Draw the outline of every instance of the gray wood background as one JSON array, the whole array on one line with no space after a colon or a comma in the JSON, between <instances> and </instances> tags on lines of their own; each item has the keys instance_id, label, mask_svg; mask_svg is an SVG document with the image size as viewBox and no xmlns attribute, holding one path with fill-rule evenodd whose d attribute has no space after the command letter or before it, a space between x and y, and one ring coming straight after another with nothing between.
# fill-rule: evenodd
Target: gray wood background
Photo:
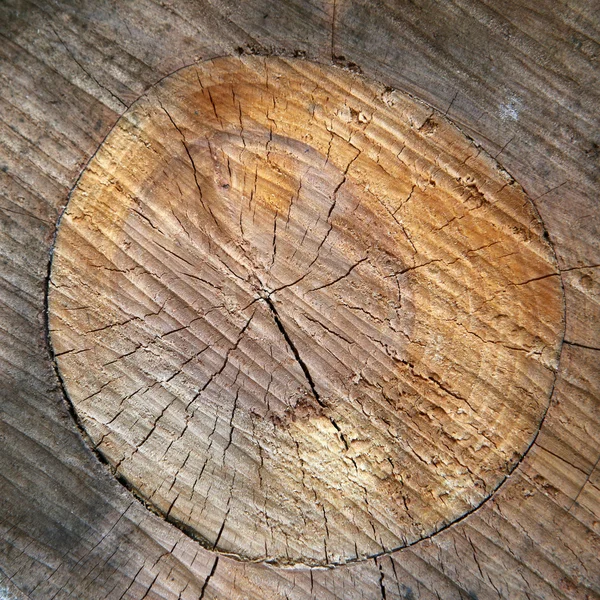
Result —
<instances>
[{"instance_id":1,"label":"gray wood background","mask_svg":"<svg viewBox=\"0 0 600 600\"><path fill-rule=\"evenodd\" d=\"M447 0L248 0L240 3L229 0L0 0L0 599L188 599L197 598L382 599L600 598L600 213L598 202L600 147L600 3L596 0ZM49 257L56 221L79 174L119 116L142 92L177 68L200 60L242 52L295 56L357 70L386 85L408 91L443 112L486 149L522 184L537 206L558 255L566 298L566 336L551 406L535 445L496 495L472 515L430 539L392 555L330 570L277 569L263 564L244 564L209 552L145 509L107 472L83 442L68 411L49 356L45 327L45 292Z\"/></svg>"}]
</instances>

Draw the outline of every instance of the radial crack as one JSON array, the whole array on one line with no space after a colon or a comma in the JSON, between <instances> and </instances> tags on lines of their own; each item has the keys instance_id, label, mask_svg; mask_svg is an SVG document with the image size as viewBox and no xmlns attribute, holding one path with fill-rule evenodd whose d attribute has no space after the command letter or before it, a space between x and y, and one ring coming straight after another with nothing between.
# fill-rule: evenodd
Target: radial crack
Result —
<instances>
[{"instance_id":1,"label":"radial crack","mask_svg":"<svg viewBox=\"0 0 600 600\"><path fill-rule=\"evenodd\" d=\"M313 292L330 286L336 283L349 276L352 271L359 265L367 260L368 255L360 260L350 267L346 273L340 276L334 280L330 282L317 287L310 290L309 291Z\"/></svg>"},{"instance_id":2,"label":"radial crack","mask_svg":"<svg viewBox=\"0 0 600 600\"><path fill-rule=\"evenodd\" d=\"M275 323L286 341L296 360L300 366L307 381L311 389L313 395L317 402L323 407L325 406L318 393L311 375L306 365L300 355L298 350L291 339L283 324L276 308L269 295L262 298L269 308L273 316Z\"/></svg>"},{"instance_id":3,"label":"radial crack","mask_svg":"<svg viewBox=\"0 0 600 600\"><path fill-rule=\"evenodd\" d=\"M198 191L200 202L203 208L209 213L217 227L220 227L212 211L209 206L208 207L204 201L203 192L198 179L198 173L196 165L188 146L186 138L183 132L176 123L168 111L162 104L160 100L157 101L171 122L173 126L178 132L180 134L182 143L192 166L195 183Z\"/></svg>"}]
</instances>

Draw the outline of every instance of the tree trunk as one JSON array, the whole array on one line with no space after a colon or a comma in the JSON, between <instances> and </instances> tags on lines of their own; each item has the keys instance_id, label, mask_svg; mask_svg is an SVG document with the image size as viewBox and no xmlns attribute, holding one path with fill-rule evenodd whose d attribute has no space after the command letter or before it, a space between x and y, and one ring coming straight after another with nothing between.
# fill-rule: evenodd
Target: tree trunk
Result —
<instances>
[{"instance_id":1,"label":"tree trunk","mask_svg":"<svg viewBox=\"0 0 600 600\"><path fill-rule=\"evenodd\" d=\"M2 99L0 236L2 397L0 408L0 598L49 598L340 598L600 598L600 369L598 152L598 16L585 1L574 6L469 3L251 2L242 3L56 2L9 0L0 6Z\"/></svg>"}]
</instances>

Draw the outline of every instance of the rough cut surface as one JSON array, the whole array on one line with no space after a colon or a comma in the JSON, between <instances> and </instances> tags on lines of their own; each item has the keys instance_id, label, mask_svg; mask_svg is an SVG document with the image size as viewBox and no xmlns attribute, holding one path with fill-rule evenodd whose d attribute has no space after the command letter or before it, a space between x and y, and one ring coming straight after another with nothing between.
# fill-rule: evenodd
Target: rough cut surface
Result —
<instances>
[{"instance_id":1,"label":"rough cut surface","mask_svg":"<svg viewBox=\"0 0 600 600\"><path fill-rule=\"evenodd\" d=\"M314 598L585 599L600 598L600 370L597 365L600 346L600 215L597 202L599 163L599 27L597 2L505 1L400 2L249 0L245 2L151 1L4 0L0 6L0 413L0 597L113 599ZM565 335L550 405L534 444L499 490L481 507L443 531L396 552L329 569L251 564L210 551L137 501L88 448L74 422L52 364L47 337L45 300L49 259L57 221L80 174L120 116L149 88L181 67L212 58L256 53L303 58L361 73L370 81L413 93L453 121L504 166L532 199L555 251L566 303ZM179 143L182 191L196 185ZM284 320L283 302L271 296L285 329L295 324ZM326 336L303 321L297 330ZM300 388L307 385L302 369L296 371ZM452 386L465 385L460 377L451 379ZM548 284L559 278L551 276L539 282ZM159 440L149 437L147 451ZM226 146L233 157L237 145Z\"/></svg>"},{"instance_id":2,"label":"rough cut surface","mask_svg":"<svg viewBox=\"0 0 600 600\"><path fill-rule=\"evenodd\" d=\"M251 559L285 563L330 564L365 558L414 543L474 509L497 488L531 444L547 408L554 381L563 326L563 297L554 257L534 209L518 185L484 153L434 111L350 73L297 60L234 58L201 63L170 76L132 107L97 152L68 203L55 245L50 281L49 328L65 388L92 443L119 476L160 513L211 548Z\"/></svg>"}]
</instances>

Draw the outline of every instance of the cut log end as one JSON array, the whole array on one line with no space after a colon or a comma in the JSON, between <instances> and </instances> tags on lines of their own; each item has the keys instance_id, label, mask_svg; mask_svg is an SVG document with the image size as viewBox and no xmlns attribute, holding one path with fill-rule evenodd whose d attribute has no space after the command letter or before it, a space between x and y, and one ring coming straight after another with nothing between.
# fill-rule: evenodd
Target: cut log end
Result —
<instances>
[{"instance_id":1,"label":"cut log end","mask_svg":"<svg viewBox=\"0 0 600 600\"><path fill-rule=\"evenodd\" d=\"M486 154L434 110L346 71L301 61L245 57L222 59L182 69L154 88L123 116L87 168L72 195L56 238L49 292L49 323L56 360L70 400L91 443L127 485L170 521L211 548L243 558L285 564L333 565L381 554L425 539L479 506L499 487L533 442L549 403L564 326L562 293L554 257L533 206L520 187Z\"/></svg>"}]
</instances>

